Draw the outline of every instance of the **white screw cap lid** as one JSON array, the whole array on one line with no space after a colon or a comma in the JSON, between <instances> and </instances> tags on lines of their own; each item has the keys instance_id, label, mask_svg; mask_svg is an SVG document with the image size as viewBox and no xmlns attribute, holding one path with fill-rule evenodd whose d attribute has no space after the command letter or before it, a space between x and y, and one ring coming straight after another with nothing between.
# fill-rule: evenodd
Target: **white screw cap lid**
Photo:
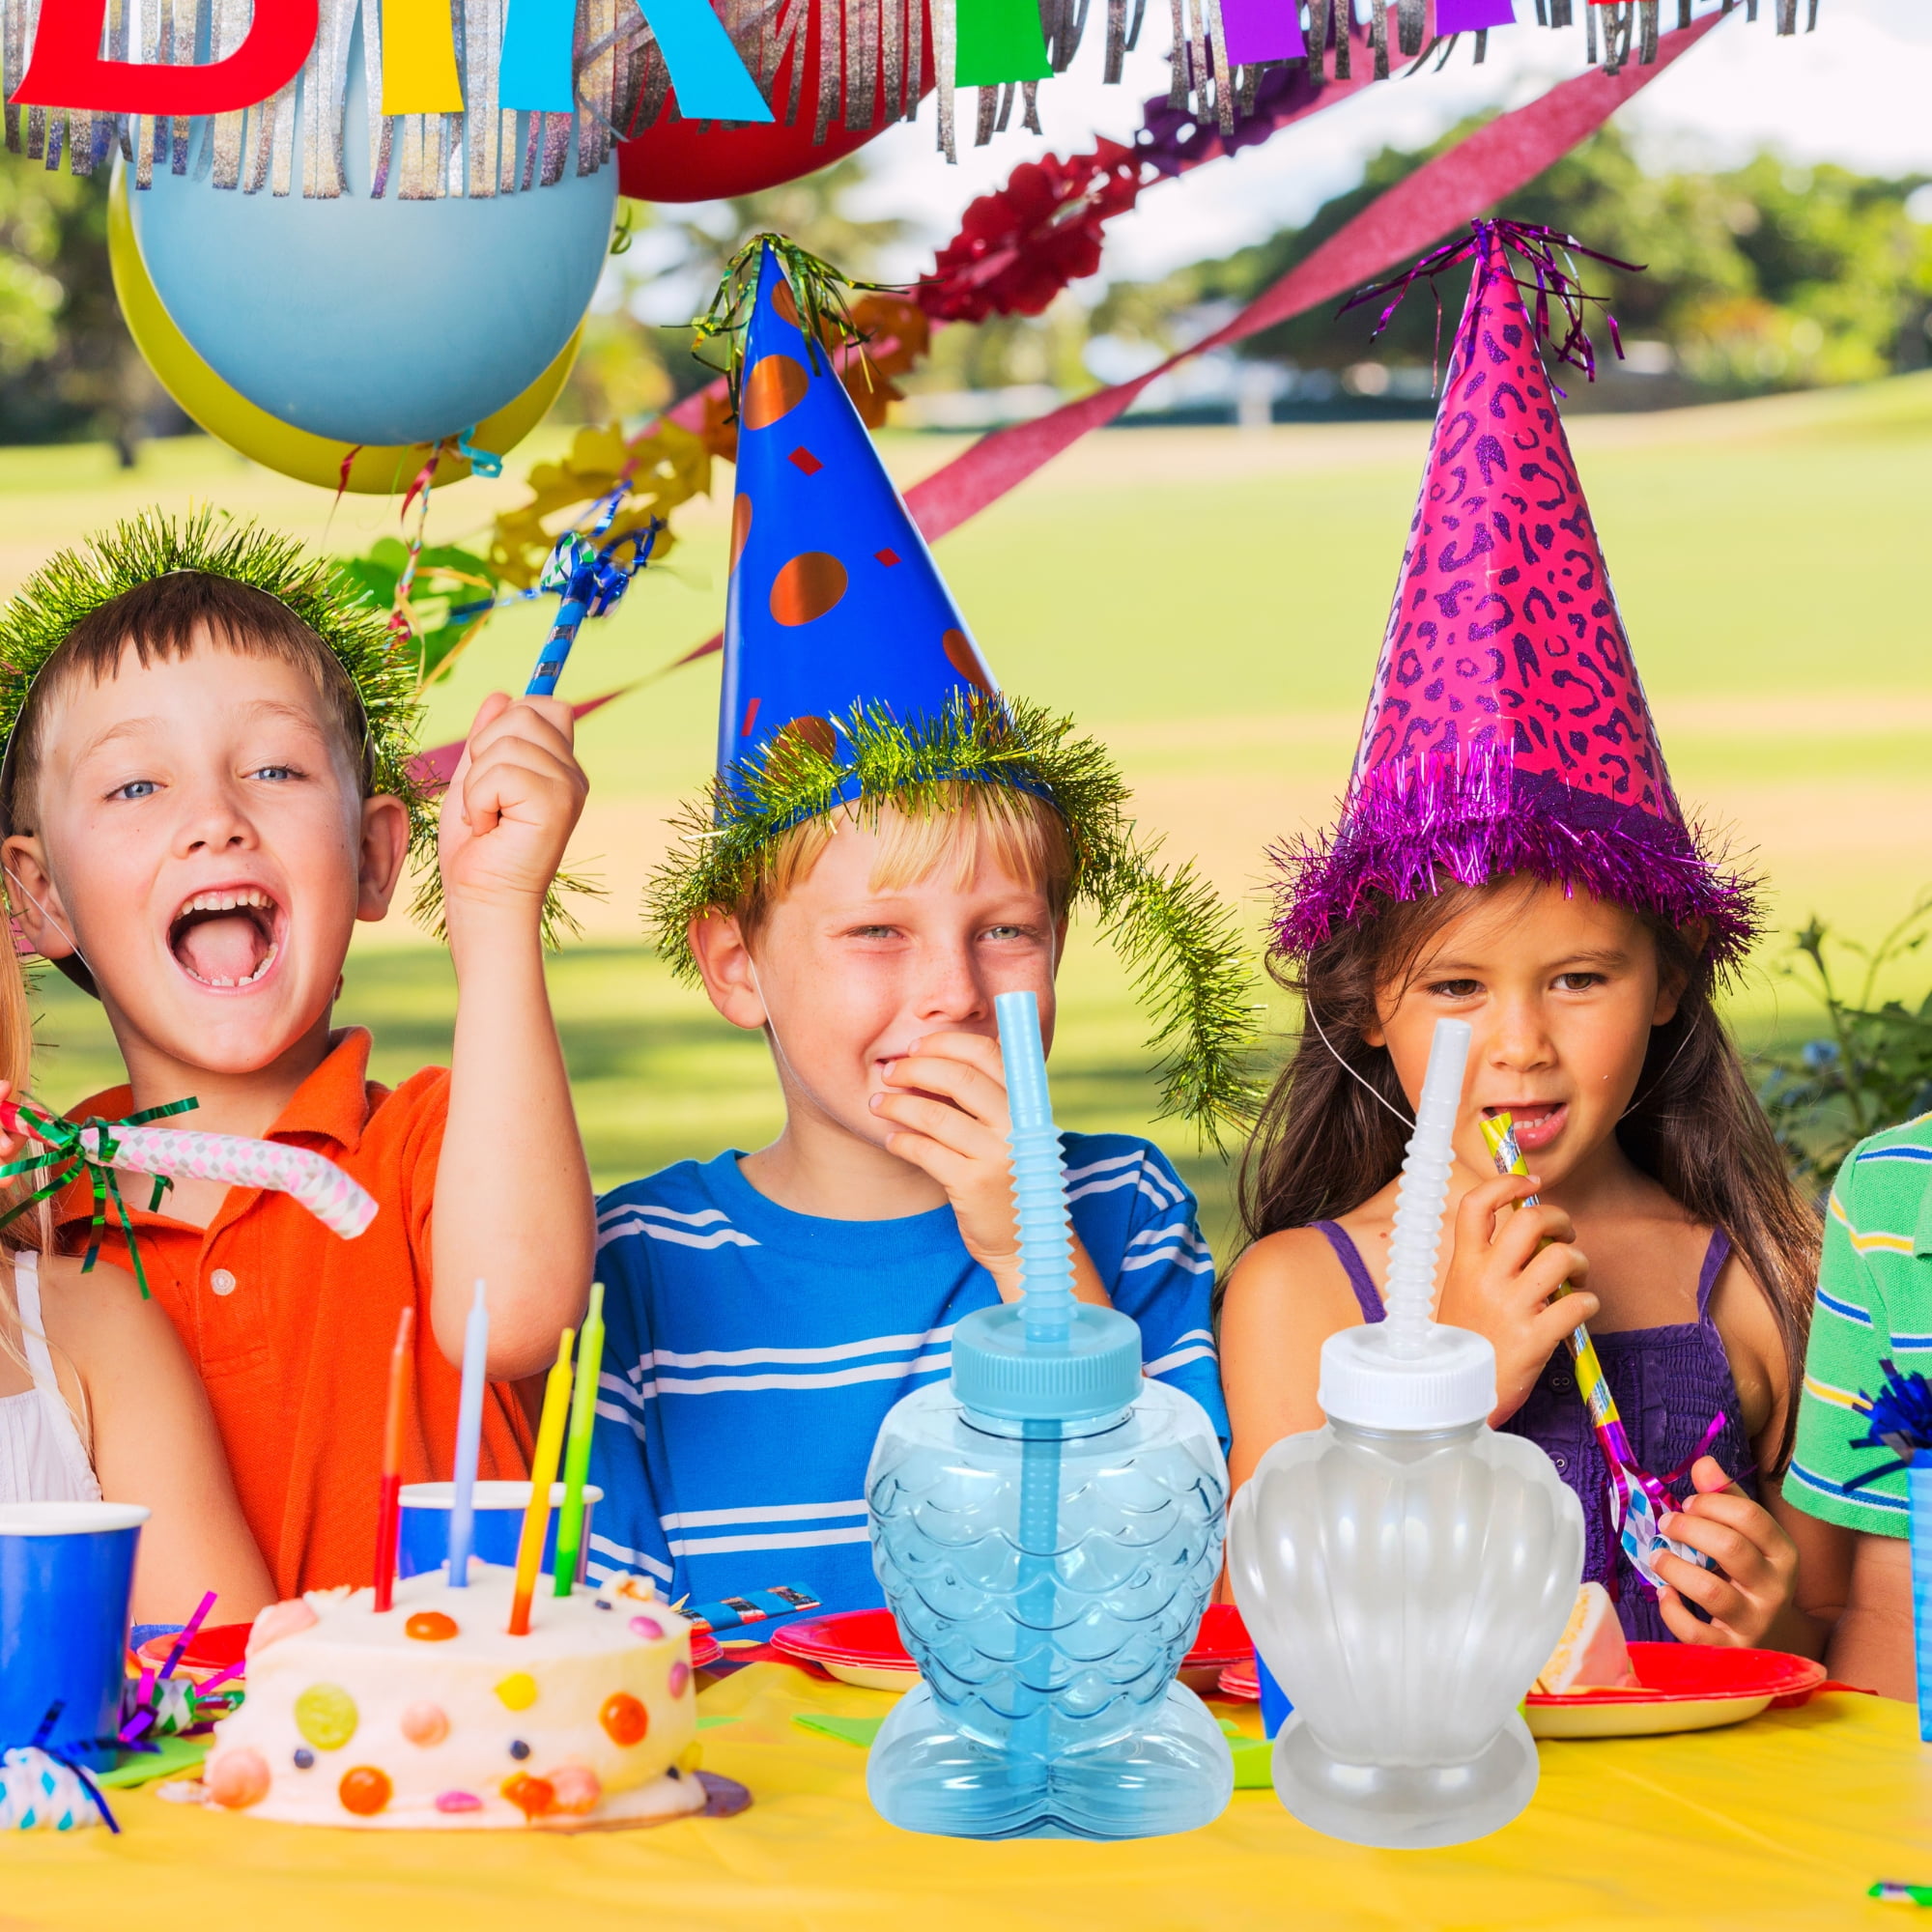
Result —
<instances>
[{"instance_id":1,"label":"white screw cap lid","mask_svg":"<svg viewBox=\"0 0 1932 1932\"><path fill-rule=\"evenodd\" d=\"M1318 1402L1331 1421L1374 1429L1428 1431L1461 1427L1487 1419L1496 1403L1495 1356L1490 1341L1473 1331L1432 1323L1420 1354L1401 1358L1391 1351L1381 1324L1346 1328L1327 1338L1321 1352Z\"/></svg>"}]
</instances>

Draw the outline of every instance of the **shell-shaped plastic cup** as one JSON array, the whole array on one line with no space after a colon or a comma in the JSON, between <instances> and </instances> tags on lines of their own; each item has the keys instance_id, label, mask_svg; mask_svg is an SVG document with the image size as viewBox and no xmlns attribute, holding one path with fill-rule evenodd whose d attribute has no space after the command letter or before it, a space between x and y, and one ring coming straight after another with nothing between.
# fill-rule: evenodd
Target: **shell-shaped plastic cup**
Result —
<instances>
[{"instance_id":1,"label":"shell-shaped plastic cup","mask_svg":"<svg viewBox=\"0 0 1932 1932\"><path fill-rule=\"evenodd\" d=\"M143 1506L101 1502L28 1502L0 1505L0 1749L26 1745L37 1735L51 1706L61 1707L46 1742L50 1749L92 1770L110 1770L116 1761L132 1577L139 1532L151 1513Z\"/></svg>"},{"instance_id":2,"label":"shell-shaped plastic cup","mask_svg":"<svg viewBox=\"0 0 1932 1932\"><path fill-rule=\"evenodd\" d=\"M454 1486L446 1482L404 1486L400 1493L399 1574L405 1577L442 1568L448 1559L448 1530ZM473 1485L472 1556L486 1564L514 1567L532 1485L527 1481L479 1481ZM565 1484L558 1480L552 1487L542 1563L546 1576L552 1571ZM587 1484L583 1488L584 1520L577 1580L584 1581L594 1504L603 1498L601 1487Z\"/></svg>"}]
</instances>

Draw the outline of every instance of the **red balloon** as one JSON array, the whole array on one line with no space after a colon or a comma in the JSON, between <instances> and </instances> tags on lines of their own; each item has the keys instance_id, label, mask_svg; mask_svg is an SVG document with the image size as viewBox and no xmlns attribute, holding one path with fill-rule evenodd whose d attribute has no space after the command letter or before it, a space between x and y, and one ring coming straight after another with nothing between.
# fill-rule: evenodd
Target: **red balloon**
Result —
<instances>
[{"instance_id":1,"label":"red balloon","mask_svg":"<svg viewBox=\"0 0 1932 1932\"><path fill-rule=\"evenodd\" d=\"M794 63L804 51L804 76L796 121L720 128L714 123L676 118L669 99L653 125L617 144L619 190L625 196L652 202L695 202L749 194L800 178L854 153L894 123L884 118L883 53L878 91L881 118L871 128L850 129L843 126L842 98L821 143L812 142L817 111L816 83L822 7L840 0L811 0L804 33L781 60L769 98L780 112L789 99ZM935 74L929 19L923 33L919 91L922 99L932 90Z\"/></svg>"}]
</instances>

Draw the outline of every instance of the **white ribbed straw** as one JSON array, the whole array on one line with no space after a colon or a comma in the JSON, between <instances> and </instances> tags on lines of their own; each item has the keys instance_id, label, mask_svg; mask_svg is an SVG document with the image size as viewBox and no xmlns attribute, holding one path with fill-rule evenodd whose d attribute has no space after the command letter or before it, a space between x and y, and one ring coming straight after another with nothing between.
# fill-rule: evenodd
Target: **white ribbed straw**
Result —
<instances>
[{"instance_id":1,"label":"white ribbed straw","mask_svg":"<svg viewBox=\"0 0 1932 1932\"><path fill-rule=\"evenodd\" d=\"M1386 1335L1389 1354L1411 1360L1423 1354L1431 1329L1435 1265L1453 1159L1453 1140L1472 1034L1469 1023L1448 1018L1437 1020L1412 1135L1404 1161L1395 1214L1386 1291Z\"/></svg>"}]
</instances>

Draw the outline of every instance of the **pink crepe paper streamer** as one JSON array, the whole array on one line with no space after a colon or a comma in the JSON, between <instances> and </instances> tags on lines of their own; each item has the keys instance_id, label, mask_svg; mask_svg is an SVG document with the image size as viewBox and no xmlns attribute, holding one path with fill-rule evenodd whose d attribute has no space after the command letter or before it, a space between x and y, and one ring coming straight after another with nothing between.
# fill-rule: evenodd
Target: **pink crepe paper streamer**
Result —
<instances>
[{"instance_id":1,"label":"pink crepe paper streamer","mask_svg":"<svg viewBox=\"0 0 1932 1932\"><path fill-rule=\"evenodd\" d=\"M1245 339L1357 288L1361 283L1418 254L1446 233L1515 192L1584 139L1726 16L1716 14L1662 36L1654 66L1628 65L1613 75L1599 68L1556 86L1534 101L1488 124L1384 193L1217 331L1141 376L1067 404L1044 416L989 435L906 493L908 506L928 541L947 534L1040 469L1086 434L1119 418L1149 385L1191 356Z\"/></svg>"},{"instance_id":2,"label":"pink crepe paper streamer","mask_svg":"<svg viewBox=\"0 0 1932 1932\"><path fill-rule=\"evenodd\" d=\"M332 1232L344 1238L355 1238L366 1229L378 1211L378 1203L361 1185L322 1154L303 1148L236 1136L160 1128L109 1126L113 1167L141 1174L212 1180L239 1186L288 1193ZM101 1128L85 1127L79 1136L91 1158L99 1159ZM206 1605L182 1641L189 1641Z\"/></svg>"},{"instance_id":3,"label":"pink crepe paper streamer","mask_svg":"<svg viewBox=\"0 0 1932 1932\"><path fill-rule=\"evenodd\" d=\"M420 784L431 791L440 792L447 788L462 755L466 740L457 739L421 752L410 762L410 775ZM637 682L606 693L571 706L572 721L581 720L638 688Z\"/></svg>"}]
</instances>

